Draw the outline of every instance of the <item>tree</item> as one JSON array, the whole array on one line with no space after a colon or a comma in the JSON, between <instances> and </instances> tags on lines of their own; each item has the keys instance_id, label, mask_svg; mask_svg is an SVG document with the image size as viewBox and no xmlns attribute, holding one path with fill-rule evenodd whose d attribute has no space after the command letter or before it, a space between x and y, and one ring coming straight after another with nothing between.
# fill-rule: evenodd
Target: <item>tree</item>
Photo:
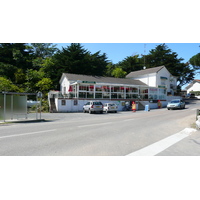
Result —
<instances>
[{"instance_id":1,"label":"tree","mask_svg":"<svg viewBox=\"0 0 200 200\"><path fill-rule=\"evenodd\" d=\"M12 65L13 64L9 64L1 62L0 63L0 76L4 77L11 80L11 81L15 81L15 75L14 75L17 70L17 67Z\"/></svg>"},{"instance_id":2,"label":"tree","mask_svg":"<svg viewBox=\"0 0 200 200\"><path fill-rule=\"evenodd\" d=\"M31 52L29 48L28 50L27 47L26 43L0 43L0 62L4 63L5 64L9 64L18 68L23 68L21 69L25 70L32 67L32 58L30 52Z\"/></svg>"},{"instance_id":3,"label":"tree","mask_svg":"<svg viewBox=\"0 0 200 200\"><path fill-rule=\"evenodd\" d=\"M142 59L139 58L139 55L136 55L132 56L128 56L123 60L116 65L120 65L122 68L127 74L133 71L141 70L143 67L143 63Z\"/></svg>"},{"instance_id":4,"label":"tree","mask_svg":"<svg viewBox=\"0 0 200 200\"><path fill-rule=\"evenodd\" d=\"M23 92L21 89L14 84L12 83L13 82L3 77L0 77L0 91L3 92L1 91L14 92Z\"/></svg>"},{"instance_id":5,"label":"tree","mask_svg":"<svg viewBox=\"0 0 200 200\"><path fill-rule=\"evenodd\" d=\"M54 85L57 84L57 87L62 73L72 73L77 74L94 75L101 76L105 75L106 71L106 67L108 63L107 58L105 53L100 55L100 51L97 52L93 54L87 50L83 48L83 46L79 43L72 43L71 45L65 48L63 46L62 50L58 50L58 51L52 58L52 59L47 60L44 65L45 65L44 69L46 73L49 73Z\"/></svg>"},{"instance_id":6,"label":"tree","mask_svg":"<svg viewBox=\"0 0 200 200\"><path fill-rule=\"evenodd\" d=\"M172 50L168 48L165 44L160 44L162 45L159 45L154 49L151 50L149 54L145 56L146 62L146 67L148 68L160 66L164 65L169 71L171 74L178 77L179 86L182 86L187 83L194 79L194 69L192 69L189 65L189 63L183 63L183 58L178 58L178 54L176 52L172 52Z\"/></svg>"},{"instance_id":7,"label":"tree","mask_svg":"<svg viewBox=\"0 0 200 200\"><path fill-rule=\"evenodd\" d=\"M189 63L190 61L190 64L195 68L193 69L199 70L200 68L200 53L197 54L190 58Z\"/></svg>"},{"instance_id":8,"label":"tree","mask_svg":"<svg viewBox=\"0 0 200 200\"><path fill-rule=\"evenodd\" d=\"M127 73L124 71L123 70L121 67L116 67L112 72L111 74L113 74L111 75L117 78L125 78L125 77Z\"/></svg>"},{"instance_id":9,"label":"tree","mask_svg":"<svg viewBox=\"0 0 200 200\"><path fill-rule=\"evenodd\" d=\"M37 57L35 58L39 57L45 59L43 58L52 57L55 53L57 50L58 52L57 46L56 48L57 45L50 43L31 43L31 46L29 48L32 50L34 57Z\"/></svg>"},{"instance_id":10,"label":"tree","mask_svg":"<svg viewBox=\"0 0 200 200\"><path fill-rule=\"evenodd\" d=\"M106 67L106 76L111 77L109 76L113 76L112 73L115 68L116 68L116 64L114 64L112 62L108 63L108 65Z\"/></svg>"},{"instance_id":11,"label":"tree","mask_svg":"<svg viewBox=\"0 0 200 200\"><path fill-rule=\"evenodd\" d=\"M52 87L52 83L53 84L50 78L42 78L41 80L36 83L36 87L38 87L38 91L42 92L45 96L44 97L48 96L47 95L47 94Z\"/></svg>"}]
</instances>

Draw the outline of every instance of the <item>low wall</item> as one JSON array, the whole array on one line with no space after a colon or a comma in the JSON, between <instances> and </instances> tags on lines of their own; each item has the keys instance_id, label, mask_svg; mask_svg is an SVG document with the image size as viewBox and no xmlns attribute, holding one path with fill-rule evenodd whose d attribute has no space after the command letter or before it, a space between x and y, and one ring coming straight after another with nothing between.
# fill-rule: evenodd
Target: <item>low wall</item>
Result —
<instances>
[{"instance_id":1,"label":"low wall","mask_svg":"<svg viewBox=\"0 0 200 200\"><path fill-rule=\"evenodd\" d=\"M55 101L56 108L57 112L82 112L84 104L91 100L86 99L88 100L81 99L81 100L72 99L68 99L56 98ZM118 111L122 111L123 107L124 108L126 100L111 100L113 101L107 100L102 100L102 99L98 101L100 101L104 104L105 103L111 102L117 104L118 108ZM163 108L165 108L167 106L168 102L172 100L173 99L182 99L182 97L174 96L168 96L166 101L161 101L162 107ZM145 105L149 105L149 108L152 109L157 109L158 107L158 106L157 102L151 103L148 101L141 101L141 103L144 107L145 110ZM138 104L136 104L136 108L138 111Z\"/></svg>"}]
</instances>

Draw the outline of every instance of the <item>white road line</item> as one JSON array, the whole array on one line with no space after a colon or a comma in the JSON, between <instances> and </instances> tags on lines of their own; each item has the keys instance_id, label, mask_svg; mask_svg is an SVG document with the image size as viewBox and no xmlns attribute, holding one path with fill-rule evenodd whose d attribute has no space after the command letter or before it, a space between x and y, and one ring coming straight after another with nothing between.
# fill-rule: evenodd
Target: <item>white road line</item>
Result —
<instances>
[{"instance_id":1,"label":"white road line","mask_svg":"<svg viewBox=\"0 0 200 200\"><path fill-rule=\"evenodd\" d=\"M125 121L132 121L136 119L125 119L127 120L122 120Z\"/></svg>"},{"instance_id":2,"label":"white road line","mask_svg":"<svg viewBox=\"0 0 200 200\"><path fill-rule=\"evenodd\" d=\"M54 129L50 130L41 131L35 132L27 133L12 135L4 136L0 137L0 139L8 138L12 137L16 137L29 135L41 133L51 132L56 130L57 129Z\"/></svg>"},{"instance_id":3,"label":"white road line","mask_svg":"<svg viewBox=\"0 0 200 200\"><path fill-rule=\"evenodd\" d=\"M128 156L153 156L163 151L174 144L187 137L193 132L197 131L196 129L190 128L185 128L184 130L166 138L144 148L127 155Z\"/></svg>"},{"instance_id":4,"label":"white road line","mask_svg":"<svg viewBox=\"0 0 200 200\"><path fill-rule=\"evenodd\" d=\"M91 124L78 126L78 128L88 127L100 125L106 125L114 123L112 122L107 122L105 123L101 123L95 124Z\"/></svg>"}]
</instances>

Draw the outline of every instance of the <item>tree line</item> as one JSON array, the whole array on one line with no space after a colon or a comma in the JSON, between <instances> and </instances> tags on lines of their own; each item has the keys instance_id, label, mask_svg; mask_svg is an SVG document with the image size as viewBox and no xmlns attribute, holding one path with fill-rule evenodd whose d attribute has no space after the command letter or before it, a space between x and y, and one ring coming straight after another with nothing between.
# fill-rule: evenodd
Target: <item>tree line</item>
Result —
<instances>
[{"instance_id":1,"label":"tree line","mask_svg":"<svg viewBox=\"0 0 200 200\"><path fill-rule=\"evenodd\" d=\"M105 76L123 78L130 72L143 69L145 60L145 67L148 68L165 65L171 74L178 77L179 88L194 79L195 71L200 68L200 54L193 56L188 63L183 63L183 58L179 58L177 53L168 48L166 44L160 44L150 51L148 55L136 55L128 56L118 63L113 63L109 61L106 53L102 53L100 51L93 53L86 49L79 43L73 43L59 50L56 45L51 43L0 43L0 91L26 92L33 93L40 91L46 96L49 90L59 90L59 83L62 73L69 73L90 75L101 76Z\"/></svg>"}]
</instances>

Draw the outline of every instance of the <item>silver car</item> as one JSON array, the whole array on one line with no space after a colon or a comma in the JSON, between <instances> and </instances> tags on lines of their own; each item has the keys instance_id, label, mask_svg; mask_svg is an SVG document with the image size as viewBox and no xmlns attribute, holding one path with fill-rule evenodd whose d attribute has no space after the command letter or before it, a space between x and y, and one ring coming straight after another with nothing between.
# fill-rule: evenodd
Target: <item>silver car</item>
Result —
<instances>
[{"instance_id":1,"label":"silver car","mask_svg":"<svg viewBox=\"0 0 200 200\"><path fill-rule=\"evenodd\" d=\"M168 110L173 109L182 109L180 108L184 109L185 107L185 102L180 99L176 99L172 100L172 101L168 103L167 108Z\"/></svg>"},{"instance_id":2,"label":"silver car","mask_svg":"<svg viewBox=\"0 0 200 200\"><path fill-rule=\"evenodd\" d=\"M117 113L118 107L116 104L112 103L105 103L103 109L104 112L108 113L109 112L113 112Z\"/></svg>"},{"instance_id":3,"label":"silver car","mask_svg":"<svg viewBox=\"0 0 200 200\"><path fill-rule=\"evenodd\" d=\"M103 113L103 106L102 102L94 101L90 101L86 103L83 107L83 111L84 113L87 112L91 114L93 113L100 112L98 113Z\"/></svg>"}]
</instances>

